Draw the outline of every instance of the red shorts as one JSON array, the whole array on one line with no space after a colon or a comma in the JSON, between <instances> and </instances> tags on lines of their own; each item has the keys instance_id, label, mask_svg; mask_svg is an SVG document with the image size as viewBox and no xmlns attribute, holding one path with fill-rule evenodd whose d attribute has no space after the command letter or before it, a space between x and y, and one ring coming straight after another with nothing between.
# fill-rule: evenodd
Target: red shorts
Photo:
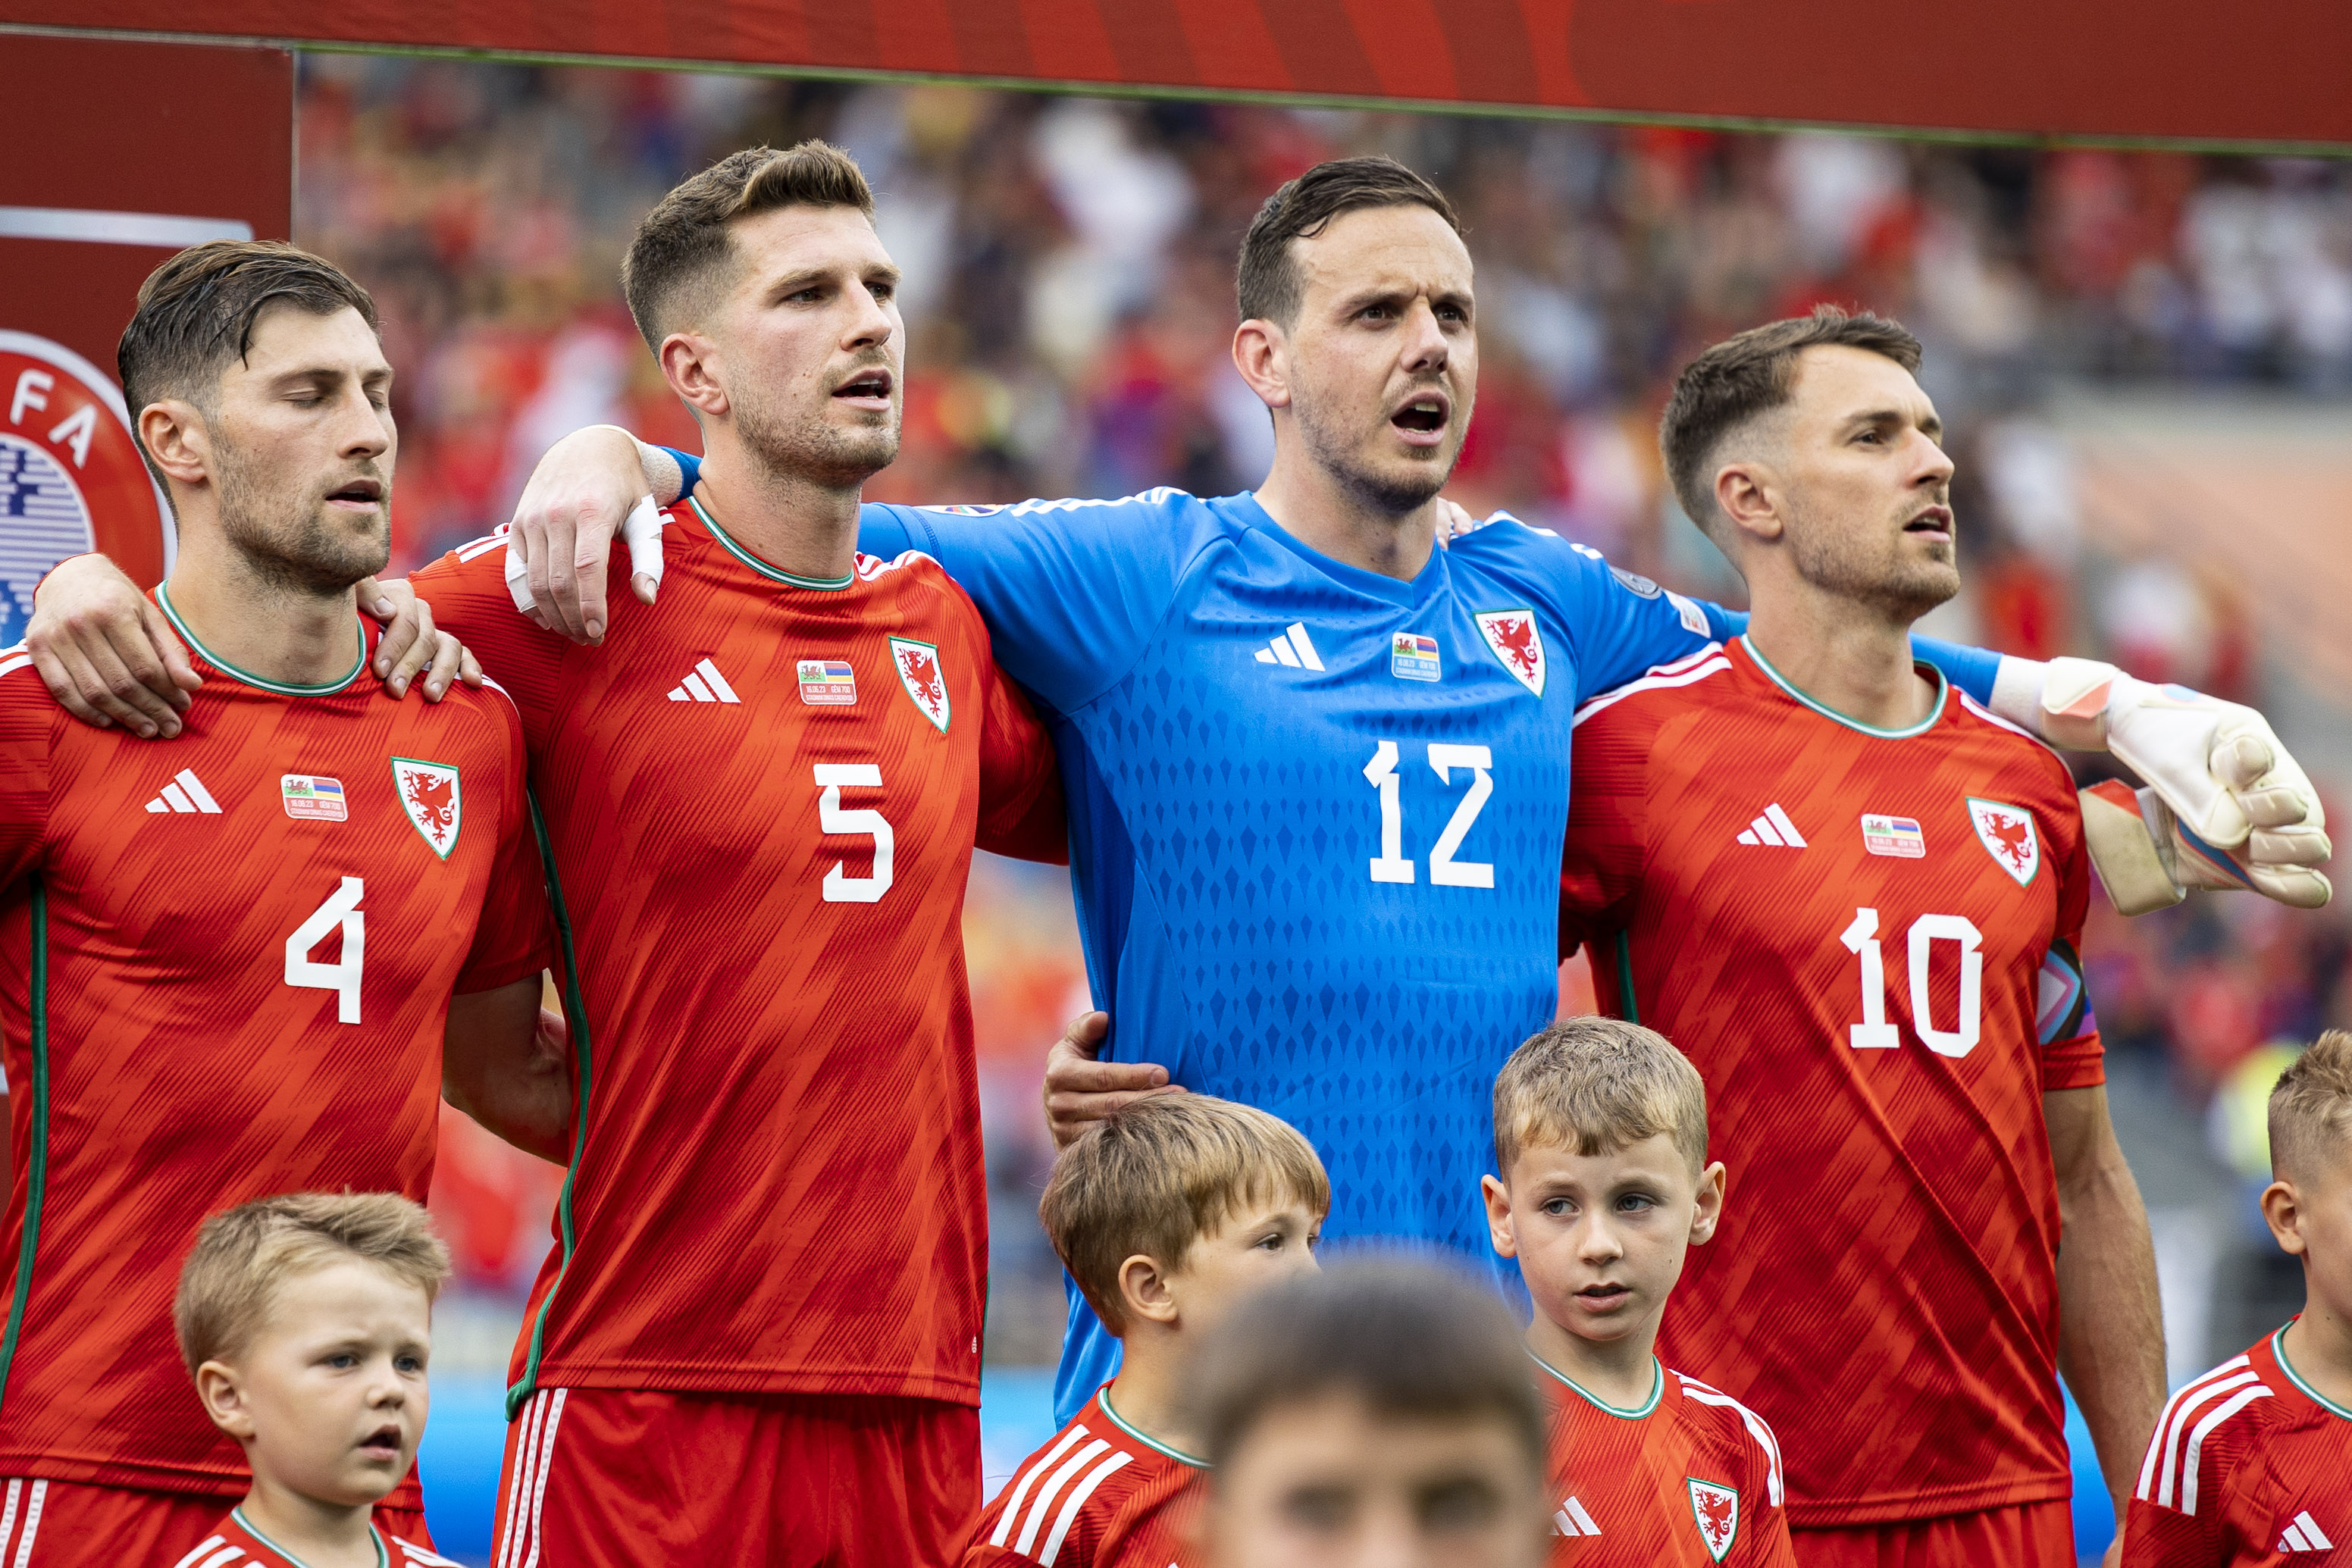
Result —
<instances>
[{"instance_id":1,"label":"red shorts","mask_svg":"<svg viewBox=\"0 0 2352 1568\"><path fill-rule=\"evenodd\" d=\"M919 1398L795 1395L722 1396L601 1388L541 1389L509 1428L492 1568L642 1568L649 1563L695 1563L698 1567L835 1568L838 1565L952 1565L959 1562L982 1502L978 1412L972 1407Z\"/></svg>"},{"instance_id":2,"label":"red shorts","mask_svg":"<svg viewBox=\"0 0 2352 1568\"><path fill-rule=\"evenodd\" d=\"M2076 1568L2077 1557L2069 1501L2061 1499L1922 1520L1873 1525L1791 1529L1796 1560L1806 1568Z\"/></svg>"},{"instance_id":3,"label":"red shorts","mask_svg":"<svg viewBox=\"0 0 2352 1568\"><path fill-rule=\"evenodd\" d=\"M0 1488L0 1563L15 1568L169 1568L193 1553L238 1500L234 1496L164 1492L28 1478L10 1478ZM424 1562L446 1562L431 1554L432 1542L421 1510L378 1507L373 1518L384 1537L424 1549ZM418 1559L394 1547L396 1568Z\"/></svg>"}]
</instances>

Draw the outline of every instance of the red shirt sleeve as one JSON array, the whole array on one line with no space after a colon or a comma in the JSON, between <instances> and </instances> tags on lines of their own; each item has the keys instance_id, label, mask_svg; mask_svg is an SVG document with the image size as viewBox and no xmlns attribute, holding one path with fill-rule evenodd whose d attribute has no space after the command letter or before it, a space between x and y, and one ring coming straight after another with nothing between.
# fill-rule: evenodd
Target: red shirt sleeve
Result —
<instances>
[{"instance_id":1,"label":"red shirt sleeve","mask_svg":"<svg viewBox=\"0 0 2352 1568\"><path fill-rule=\"evenodd\" d=\"M541 629L516 609L503 577L506 552L502 537L494 536L459 548L413 573L409 580L417 596L430 605L436 627L457 636L474 653L487 674L508 692L524 719L525 733L533 740L542 738L530 727L551 713L567 644L559 633ZM620 579L614 587L626 596L625 551L616 551Z\"/></svg>"},{"instance_id":2,"label":"red shirt sleeve","mask_svg":"<svg viewBox=\"0 0 2352 1568\"><path fill-rule=\"evenodd\" d=\"M546 883L526 788L523 741L519 716L508 698L493 692L488 698L506 719L509 764L503 780L499 816L500 832L494 864L469 953L453 990L461 995L499 988L531 976L550 966L553 947L551 915L546 894Z\"/></svg>"},{"instance_id":3,"label":"red shirt sleeve","mask_svg":"<svg viewBox=\"0 0 2352 1568\"><path fill-rule=\"evenodd\" d=\"M10 885L37 867L46 835L51 778L51 752L56 727L62 710L53 702L26 655L14 653L0 657L0 886Z\"/></svg>"},{"instance_id":4,"label":"red shirt sleeve","mask_svg":"<svg viewBox=\"0 0 2352 1568\"><path fill-rule=\"evenodd\" d=\"M1629 924L1647 857L1647 765L1654 723L1632 702L1602 700L1577 721L1574 736L1570 808L1561 869L1559 953L1564 959L1586 943L1599 944Z\"/></svg>"},{"instance_id":5,"label":"red shirt sleeve","mask_svg":"<svg viewBox=\"0 0 2352 1568\"><path fill-rule=\"evenodd\" d=\"M975 842L980 849L1012 857L1056 864L1068 863L1068 839L1064 800L1053 741L1027 698L991 658L984 672L984 718L981 747L981 789Z\"/></svg>"},{"instance_id":6,"label":"red shirt sleeve","mask_svg":"<svg viewBox=\"0 0 2352 1568\"><path fill-rule=\"evenodd\" d=\"M2090 894L2091 872L2078 800L2062 768L2056 800L2060 838L2058 906L2053 942L2044 960L2040 984L2037 1030L2042 1043L2044 1091L2094 1087L2105 1082L2103 1045L2086 987L2080 948Z\"/></svg>"}]
</instances>

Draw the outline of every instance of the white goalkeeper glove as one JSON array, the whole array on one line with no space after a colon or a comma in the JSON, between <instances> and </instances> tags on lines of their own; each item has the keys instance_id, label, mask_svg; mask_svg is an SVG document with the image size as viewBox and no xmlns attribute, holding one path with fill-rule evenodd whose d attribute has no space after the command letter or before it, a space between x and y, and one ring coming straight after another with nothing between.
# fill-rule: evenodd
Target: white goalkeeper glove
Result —
<instances>
[{"instance_id":1,"label":"white goalkeeper glove","mask_svg":"<svg viewBox=\"0 0 2352 1568\"><path fill-rule=\"evenodd\" d=\"M2053 744L2076 749L2111 751L2150 786L2132 809L2174 888L2248 886L2294 907L2315 908L2326 904L2333 890L2320 868L2331 855L2323 807L2308 779L2258 711L2175 686L2148 684L2097 662L2061 657L2047 664L2038 701L2041 734ZM2118 820L2109 817L2109 846L2129 841ZM2113 791L2105 798L2106 808L2126 810ZM2150 799L2165 808L2159 821L2147 810ZM2179 900L2174 896L2141 905L2148 909ZM2126 886L2137 885L2133 874L2117 870ZM2117 891L2103 863L2101 879Z\"/></svg>"}]
</instances>

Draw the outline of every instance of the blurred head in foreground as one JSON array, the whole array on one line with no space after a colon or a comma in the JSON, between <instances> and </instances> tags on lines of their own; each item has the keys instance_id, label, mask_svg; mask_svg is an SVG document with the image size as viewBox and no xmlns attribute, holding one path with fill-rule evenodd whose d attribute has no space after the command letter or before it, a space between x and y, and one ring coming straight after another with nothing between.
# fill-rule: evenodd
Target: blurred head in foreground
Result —
<instances>
[{"instance_id":1,"label":"blurred head in foreground","mask_svg":"<svg viewBox=\"0 0 2352 1568\"><path fill-rule=\"evenodd\" d=\"M349 1509L364 1529L366 1511L410 1472L427 1413L426 1371L432 1304L449 1270L448 1255L422 1207L395 1193L283 1195L243 1205L206 1221L183 1272L173 1309L180 1346L208 1416L244 1448L255 1481L247 1506L310 1513Z\"/></svg>"},{"instance_id":2,"label":"blurred head in foreground","mask_svg":"<svg viewBox=\"0 0 2352 1568\"><path fill-rule=\"evenodd\" d=\"M2338 1336L2352 1321L2352 1033L2329 1030L2283 1073L2270 1097L2268 1116L2273 1180L2260 1197L2264 1217L2281 1248L2302 1260L2306 1282L2305 1318L2319 1314L2333 1322Z\"/></svg>"},{"instance_id":3,"label":"blurred head in foreground","mask_svg":"<svg viewBox=\"0 0 2352 1568\"><path fill-rule=\"evenodd\" d=\"M1194 1420L1213 1473L1202 1528L1209 1561L1221 1568L1328 1568L1361 1564L1533 1568L1546 1552L1545 1443L1540 1407L1512 1319L1493 1294L1431 1265L1366 1260L1269 1289L1241 1303L1203 1345L1193 1372Z\"/></svg>"}]
</instances>

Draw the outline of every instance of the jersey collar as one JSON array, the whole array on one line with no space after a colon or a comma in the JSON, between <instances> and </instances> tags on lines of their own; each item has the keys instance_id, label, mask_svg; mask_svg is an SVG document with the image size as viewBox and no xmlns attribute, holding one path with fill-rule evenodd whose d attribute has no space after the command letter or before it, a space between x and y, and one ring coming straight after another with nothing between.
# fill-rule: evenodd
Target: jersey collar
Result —
<instances>
[{"instance_id":1,"label":"jersey collar","mask_svg":"<svg viewBox=\"0 0 2352 1568\"><path fill-rule=\"evenodd\" d=\"M1915 737L1931 729L1941 718L1948 697L1948 685L1941 670L1931 664L1914 664L1934 674L1936 694L1929 714L1912 727L1889 729L1864 724L1823 705L1792 684L1772 665L1744 632L1737 640L1748 657L1783 692L1811 710L1841 725L1873 737L1894 739Z\"/></svg>"},{"instance_id":2,"label":"jersey collar","mask_svg":"<svg viewBox=\"0 0 2352 1568\"><path fill-rule=\"evenodd\" d=\"M2284 1336L2289 1323L2275 1331L2270 1341L2270 1348L2273 1358L2281 1369L2298 1390L2318 1406L2339 1417L2352 1421L2352 1410L2326 1397L2297 1373L2289 1361L2284 1346Z\"/></svg>"},{"instance_id":3,"label":"jersey collar","mask_svg":"<svg viewBox=\"0 0 2352 1568\"><path fill-rule=\"evenodd\" d=\"M1252 492L1243 492L1232 499L1246 521L1331 579L1359 591L1411 609L1441 592L1447 581L1447 549L1434 544L1422 570L1408 582L1332 559L1298 539L1272 517Z\"/></svg>"},{"instance_id":4,"label":"jersey collar","mask_svg":"<svg viewBox=\"0 0 2352 1568\"><path fill-rule=\"evenodd\" d=\"M1205 1460L1181 1451L1145 1434L1118 1415L1108 1400L1107 1385L1097 1395L1097 1401L1108 1419L1121 1431L1136 1441L1166 1457L1193 1469L1205 1469L1210 1468Z\"/></svg>"},{"instance_id":5,"label":"jersey collar","mask_svg":"<svg viewBox=\"0 0 2352 1568\"><path fill-rule=\"evenodd\" d=\"M715 539L740 561L765 578L799 589L824 591L840 591L852 587L856 578L855 570L837 579L821 579L800 576L782 570L761 559L730 538L705 508L699 497L688 497L688 504Z\"/></svg>"},{"instance_id":6,"label":"jersey collar","mask_svg":"<svg viewBox=\"0 0 2352 1568\"><path fill-rule=\"evenodd\" d=\"M155 601L180 636L206 662L236 680L260 690L287 696L312 696L334 695L348 689L360 676L366 664L367 640L364 622L355 617L355 630L358 644L357 656L351 671L339 680L319 685L303 685L273 681L239 667L216 653L189 627L172 603L166 584L157 585Z\"/></svg>"},{"instance_id":7,"label":"jersey collar","mask_svg":"<svg viewBox=\"0 0 2352 1568\"><path fill-rule=\"evenodd\" d=\"M1584 1388L1530 1350L1528 1355L1541 1371L1601 1411L1622 1419L1634 1420L1645 1417L1657 1408L1665 1388L1662 1364L1653 1354L1654 1382L1649 1396L1639 1406L1630 1408L1616 1406L1602 1400Z\"/></svg>"},{"instance_id":8,"label":"jersey collar","mask_svg":"<svg viewBox=\"0 0 2352 1568\"><path fill-rule=\"evenodd\" d=\"M240 1529L281 1558L294 1568L309 1568L309 1564L257 1529L244 1511L241 1504L232 1509L232 1516ZM371 1522L370 1538L375 1549L378 1568L388 1568L388 1552L381 1534Z\"/></svg>"}]
</instances>

